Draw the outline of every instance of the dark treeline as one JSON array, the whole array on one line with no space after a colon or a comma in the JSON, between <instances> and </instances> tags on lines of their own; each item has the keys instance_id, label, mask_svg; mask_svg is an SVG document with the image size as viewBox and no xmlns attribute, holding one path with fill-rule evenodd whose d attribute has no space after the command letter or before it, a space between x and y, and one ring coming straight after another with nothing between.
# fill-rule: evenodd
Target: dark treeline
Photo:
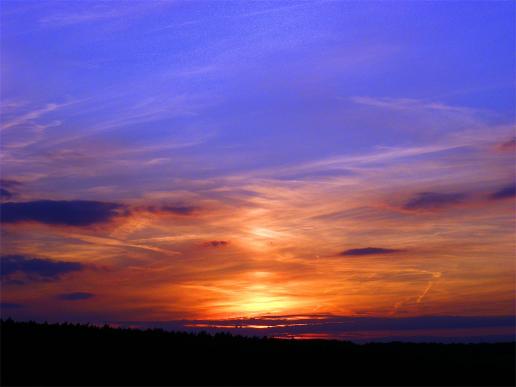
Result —
<instances>
[{"instance_id":1,"label":"dark treeline","mask_svg":"<svg viewBox=\"0 0 516 387\"><path fill-rule=\"evenodd\" d=\"M515 385L515 343L485 344L421 344L399 343L357 345L349 342L322 340L286 340L266 338L254 338L221 334L167 332L160 330L135 330L67 324L42 324L7 320L1 322L1 385L8 385L271 385Z\"/></svg>"}]
</instances>

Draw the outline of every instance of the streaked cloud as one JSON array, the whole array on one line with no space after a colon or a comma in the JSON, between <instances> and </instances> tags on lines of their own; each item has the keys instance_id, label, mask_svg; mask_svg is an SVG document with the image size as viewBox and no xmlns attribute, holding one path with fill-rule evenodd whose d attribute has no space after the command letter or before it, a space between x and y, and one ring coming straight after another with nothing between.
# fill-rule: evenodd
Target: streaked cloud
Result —
<instances>
[{"instance_id":1,"label":"streaked cloud","mask_svg":"<svg viewBox=\"0 0 516 387\"><path fill-rule=\"evenodd\" d=\"M168 6L174 2L157 0L149 3L140 1L134 2L117 1L109 2L100 2L86 7L79 5L70 8L66 3L61 6L51 10L50 15L42 17L38 20L42 26L53 27L65 27L84 24L105 23L122 18L137 18L155 10L159 10L163 6Z\"/></svg>"},{"instance_id":2,"label":"streaked cloud","mask_svg":"<svg viewBox=\"0 0 516 387\"><path fill-rule=\"evenodd\" d=\"M66 106L66 104L48 103L44 107L35 109L31 111L25 112L23 114L17 115L11 118L7 118L6 122L2 123L0 126L0 130L2 131L17 127L24 125L30 124L36 119L46 114L54 111L58 109L63 106Z\"/></svg>"},{"instance_id":3,"label":"streaked cloud","mask_svg":"<svg viewBox=\"0 0 516 387\"><path fill-rule=\"evenodd\" d=\"M440 209L444 207L451 206L462 203L467 199L467 195L463 193L449 193L427 192L422 192L415 195L405 203L404 208L408 210L429 210Z\"/></svg>"},{"instance_id":4,"label":"streaked cloud","mask_svg":"<svg viewBox=\"0 0 516 387\"><path fill-rule=\"evenodd\" d=\"M379 255L392 254L402 252L405 250L384 248L370 247L365 248L356 248L343 251L340 255L345 256L358 256Z\"/></svg>"},{"instance_id":5,"label":"streaked cloud","mask_svg":"<svg viewBox=\"0 0 516 387\"><path fill-rule=\"evenodd\" d=\"M441 111L449 112L468 113L474 112L474 110L470 108L453 106L437 102L428 101L424 101L416 99L406 98L384 98L362 97L354 97L350 99L356 103L375 107L396 110L406 110L423 109Z\"/></svg>"}]
</instances>

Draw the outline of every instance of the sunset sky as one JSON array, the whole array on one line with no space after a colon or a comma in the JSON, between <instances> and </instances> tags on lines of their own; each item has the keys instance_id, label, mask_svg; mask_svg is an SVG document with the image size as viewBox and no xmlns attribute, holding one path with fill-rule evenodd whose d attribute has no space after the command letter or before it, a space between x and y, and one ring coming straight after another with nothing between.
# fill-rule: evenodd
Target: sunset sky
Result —
<instances>
[{"instance_id":1,"label":"sunset sky","mask_svg":"<svg viewBox=\"0 0 516 387\"><path fill-rule=\"evenodd\" d=\"M377 331L389 331L388 319L429 322L415 327L427 336L442 316L458 316L465 321L452 334L473 336L514 333L515 291L515 3L511 1L366 1L1 1L1 6L1 291L2 317L56 321L161 323L181 320L222 325L226 319L259 319L255 328L265 328L269 319L296 330L295 320L311 328L305 335L327 335L317 321L332 323L332 333L349 334L349 321L378 321ZM489 319L487 326L475 323L477 316Z\"/></svg>"}]
</instances>

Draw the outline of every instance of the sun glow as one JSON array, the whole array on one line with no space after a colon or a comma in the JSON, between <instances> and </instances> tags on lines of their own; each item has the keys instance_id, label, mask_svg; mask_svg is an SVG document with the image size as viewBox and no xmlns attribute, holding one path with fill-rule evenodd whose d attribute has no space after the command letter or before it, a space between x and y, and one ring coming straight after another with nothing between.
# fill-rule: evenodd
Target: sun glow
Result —
<instances>
[{"instance_id":1,"label":"sun glow","mask_svg":"<svg viewBox=\"0 0 516 387\"><path fill-rule=\"evenodd\" d=\"M274 296L262 294L256 295L248 295L242 298L238 307L240 311L246 314L257 314L278 313L282 313L292 308L294 303L289 297L279 296Z\"/></svg>"},{"instance_id":2,"label":"sun glow","mask_svg":"<svg viewBox=\"0 0 516 387\"><path fill-rule=\"evenodd\" d=\"M284 234L280 232L266 228L260 227L256 227L251 230L251 234L255 236L270 239L276 239L284 236Z\"/></svg>"},{"instance_id":3,"label":"sun glow","mask_svg":"<svg viewBox=\"0 0 516 387\"><path fill-rule=\"evenodd\" d=\"M264 227L252 227L246 230L245 234L240 237L242 243L244 243L247 248L256 252L261 252L268 251L274 246L272 245L279 241L283 241L288 238L288 234L284 232L279 231Z\"/></svg>"}]
</instances>

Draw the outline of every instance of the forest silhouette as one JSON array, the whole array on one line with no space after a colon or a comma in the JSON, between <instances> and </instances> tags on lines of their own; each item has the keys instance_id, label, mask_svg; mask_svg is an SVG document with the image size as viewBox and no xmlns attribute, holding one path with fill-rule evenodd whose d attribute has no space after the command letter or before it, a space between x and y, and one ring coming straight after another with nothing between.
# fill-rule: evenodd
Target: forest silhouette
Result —
<instances>
[{"instance_id":1,"label":"forest silhouette","mask_svg":"<svg viewBox=\"0 0 516 387\"><path fill-rule=\"evenodd\" d=\"M1 321L1 382L3 386L18 385L199 385L515 385L515 343L471 344L455 344L373 343L360 345L345 341L329 340L300 340L247 337L222 333L212 334L204 333L170 332L157 329L139 330L63 323L57 324L18 322L9 319Z\"/></svg>"}]
</instances>

